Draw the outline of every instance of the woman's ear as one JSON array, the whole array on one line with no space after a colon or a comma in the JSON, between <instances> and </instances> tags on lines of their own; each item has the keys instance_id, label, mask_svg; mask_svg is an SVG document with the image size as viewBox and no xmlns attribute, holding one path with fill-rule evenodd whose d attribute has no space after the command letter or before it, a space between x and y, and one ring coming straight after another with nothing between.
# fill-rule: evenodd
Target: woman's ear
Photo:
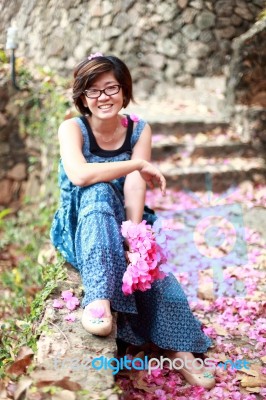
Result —
<instances>
[{"instance_id":1,"label":"woman's ear","mask_svg":"<svg viewBox=\"0 0 266 400\"><path fill-rule=\"evenodd\" d=\"M82 94L81 96L81 100L84 107L87 108L88 108L88 107L85 95Z\"/></svg>"}]
</instances>

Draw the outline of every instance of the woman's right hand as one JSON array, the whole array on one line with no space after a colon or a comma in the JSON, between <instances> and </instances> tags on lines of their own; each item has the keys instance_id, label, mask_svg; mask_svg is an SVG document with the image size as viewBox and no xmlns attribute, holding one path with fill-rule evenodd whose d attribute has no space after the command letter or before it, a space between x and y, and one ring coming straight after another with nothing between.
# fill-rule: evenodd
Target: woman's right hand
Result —
<instances>
[{"instance_id":1,"label":"woman's right hand","mask_svg":"<svg viewBox=\"0 0 266 400\"><path fill-rule=\"evenodd\" d=\"M142 177L150 188L153 189L156 183L158 184L163 195L165 195L166 185L166 180L160 170L147 161L146 160L142 160L142 165L139 171Z\"/></svg>"}]
</instances>

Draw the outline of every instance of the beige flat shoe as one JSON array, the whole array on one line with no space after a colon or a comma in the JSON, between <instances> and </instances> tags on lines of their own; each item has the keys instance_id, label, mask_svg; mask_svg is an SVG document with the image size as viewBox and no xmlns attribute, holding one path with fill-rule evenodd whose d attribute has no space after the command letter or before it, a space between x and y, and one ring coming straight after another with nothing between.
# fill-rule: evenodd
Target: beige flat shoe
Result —
<instances>
[{"instance_id":1,"label":"beige flat shoe","mask_svg":"<svg viewBox=\"0 0 266 400\"><path fill-rule=\"evenodd\" d=\"M97 308L95 313L95 309L85 309L83 312L81 322L85 330L94 335L101 336L107 336L111 333L112 329L112 316L108 317L103 317L104 313L104 310L99 312L99 308L98 310Z\"/></svg>"},{"instance_id":2,"label":"beige flat shoe","mask_svg":"<svg viewBox=\"0 0 266 400\"><path fill-rule=\"evenodd\" d=\"M205 371L201 373L190 373L187 369L183 368L177 371L183 375L183 376L189 384L203 387L207 389L210 389L214 387L216 383L214 375L210 372L209 371Z\"/></svg>"}]
</instances>

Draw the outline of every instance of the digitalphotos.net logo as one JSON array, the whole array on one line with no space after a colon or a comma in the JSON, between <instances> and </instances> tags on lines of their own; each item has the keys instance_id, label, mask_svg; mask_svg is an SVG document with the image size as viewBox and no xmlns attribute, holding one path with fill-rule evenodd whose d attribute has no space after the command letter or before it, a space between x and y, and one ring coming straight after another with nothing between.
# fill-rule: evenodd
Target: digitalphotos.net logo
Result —
<instances>
[{"instance_id":1,"label":"digitalphotos.net logo","mask_svg":"<svg viewBox=\"0 0 266 400\"><path fill-rule=\"evenodd\" d=\"M126 370L146 370L150 376L154 370L161 370L165 367L177 371L185 367L188 370L194 369L199 370L204 366L206 377L211 377L211 373L215 370L217 361L212 358L207 358L203 360L200 358L196 358L192 360L185 358L184 360L180 358L170 359L166 357L160 356L160 358L149 358L148 356L144 356L144 358L131 358L126 355L124 357L116 358L115 357L109 358L102 356L93 358L91 357L84 357L83 359L73 358L59 358L58 356L53 359L54 367L56 369L68 369L74 371L87 371L92 368L96 370L111 370L113 375L116 375L119 371ZM235 370L249 369L250 362L244 359L240 359L238 360L227 360L223 363L221 362L217 365L225 370L229 367Z\"/></svg>"},{"instance_id":2,"label":"digitalphotos.net logo","mask_svg":"<svg viewBox=\"0 0 266 400\"><path fill-rule=\"evenodd\" d=\"M240 203L229 204L225 204L226 199L236 190L234 186L219 197L212 192L212 178L210 174L206 174L206 189L207 197L204 201L193 192L188 189L184 191L200 205L198 207L180 211L174 211L172 217L169 211L160 213L163 219L172 218L173 222L178 221L178 229L174 228L176 236L172 243L176 254L175 258L172 262L173 272L182 273L186 274L189 278L189 286L185 289L189 300L196 301L198 290L198 275L199 271L208 269L213 271L213 286L215 297L230 296L245 296L245 286L243 282L237 278L237 274L230 273L230 277L224 275L223 268L228 267L235 267L242 266L247 263L247 246L245 238L245 232L243 220L243 211Z\"/></svg>"}]
</instances>

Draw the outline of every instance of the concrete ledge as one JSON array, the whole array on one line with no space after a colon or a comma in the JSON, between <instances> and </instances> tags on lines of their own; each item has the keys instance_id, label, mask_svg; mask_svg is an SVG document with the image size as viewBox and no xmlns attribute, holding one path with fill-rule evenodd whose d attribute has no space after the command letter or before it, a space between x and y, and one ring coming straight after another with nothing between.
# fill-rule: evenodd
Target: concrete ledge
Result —
<instances>
[{"instance_id":1,"label":"concrete ledge","mask_svg":"<svg viewBox=\"0 0 266 400\"><path fill-rule=\"evenodd\" d=\"M82 289L79 274L67 263L68 277L66 281L60 282L58 287L55 292L51 295L46 304L45 312L41 322L42 332L38 342L38 348L35 361L36 365L36 369L31 374L31 378L36 382L53 382L68 377L70 381L74 383L73 387L77 390L88 391L77 398L89 400L94 399L118 400L117 394L113 393L114 383L114 377L110 369L95 370L91 365L91 359L102 356L109 358L114 357L116 353L115 329L116 325L114 317L114 322L112 334L103 338L92 335L85 331L81 324L82 309L75 310L76 321L72 323L68 322L64 319L65 315L69 312L66 308L62 309L54 309L52 305L54 299L59 298L62 290L66 290L73 289L75 294L81 301L82 297Z\"/></svg>"}]
</instances>

